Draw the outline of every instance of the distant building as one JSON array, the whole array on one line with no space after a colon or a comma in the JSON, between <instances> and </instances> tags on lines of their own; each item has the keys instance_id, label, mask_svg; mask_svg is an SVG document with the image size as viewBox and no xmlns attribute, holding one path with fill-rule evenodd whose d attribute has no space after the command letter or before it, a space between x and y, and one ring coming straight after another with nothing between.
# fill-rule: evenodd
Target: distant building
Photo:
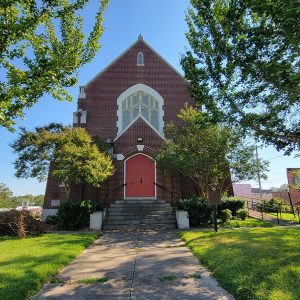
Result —
<instances>
[{"instance_id":1,"label":"distant building","mask_svg":"<svg viewBox=\"0 0 300 300\"><path fill-rule=\"evenodd\" d=\"M259 188L253 188L252 189L251 184L244 184L234 183L233 186L234 196L239 197L241 197L247 200L260 200L260 192ZM272 190L268 189L263 189L261 190L262 194L262 199L268 200L273 198Z\"/></svg>"},{"instance_id":2,"label":"distant building","mask_svg":"<svg viewBox=\"0 0 300 300\"><path fill-rule=\"evenodd\" d=\"M251 195L251 184L241 184L233 183L233 188L234 196L239 196L250 197Z\"/></svg>"},{"instance_id":3,"label":"distant building","mask_svg":"<svg viewBox=\"0 0 300 300\"><path fill-rule=\"evenodd\" d=\"M296 190L293 186L300 184L300 178L294 174L295 171L300 170L300 168L287 168L287 179L289 188L289 192L285 191L273 191L270 189L262 189L262 199L267 200L274 198L279 198L284 199L286 203L290 204L292 202L293 205L300 205L300 190ZM260 192L259 188L251 188L251 184L242 184L234 183L233 186L234 196L241 197L245 199L252 200L260 200Z\"/></svg>"},{"instance_id":4,"label":"distant building","mask_svg":"<svg viewBox=\"0 0 300 300\"><path fill-rule=\"evenodd\" d=\"M294 186L299 184L300 182L300 178L294 174L295 171L299 171L300 169L300 168L287 168L287 176L289 188L289 193L293 204L300 205L300 190L296 190L294 187Z\"/></svg>"}]
</instances>

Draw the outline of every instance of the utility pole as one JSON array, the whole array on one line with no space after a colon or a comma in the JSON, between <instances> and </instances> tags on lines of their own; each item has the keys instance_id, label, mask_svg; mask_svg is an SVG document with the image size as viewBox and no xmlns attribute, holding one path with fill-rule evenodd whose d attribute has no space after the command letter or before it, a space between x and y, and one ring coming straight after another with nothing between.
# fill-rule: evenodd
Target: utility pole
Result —
<instances>
[{"instance_id":1,"label":"utility pole","mask_svg":"<svg viewBox=\"0 0 300 300\"><path fill-rule=\"evenodd\" d=\"M258 150L258 148L256 145L256 153L257 169L257 174L259 186L260 197L260 201L262 201L262 195L261 180L259 166Z\"/></svg>"}]
</instances>

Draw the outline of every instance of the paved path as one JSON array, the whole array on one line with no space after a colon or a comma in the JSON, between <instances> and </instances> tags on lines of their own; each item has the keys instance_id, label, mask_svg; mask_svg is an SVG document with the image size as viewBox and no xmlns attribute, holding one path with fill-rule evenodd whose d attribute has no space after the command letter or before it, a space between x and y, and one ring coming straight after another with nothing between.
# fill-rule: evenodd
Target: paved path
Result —
<instances>
[{"instance_id":1,"label":"paved path","mask_svg":"<svg viewBox=\"0 0 300 300\"><path fill-rule=\"evenodd\" d=\"M100 299L152 300L218 299L234 299L227 292L222 289L203 267L199 265L198 261L176 235L176 231L146 231L144 232L108 232L88 248L69 265L56 277L64 282L60 284L47 284L40 293L33 298L34 300L41 299ZM78 280L90 278L104 278L108 279L106 283L88 284L78 284Z\"/></svg>"}]
</instances>

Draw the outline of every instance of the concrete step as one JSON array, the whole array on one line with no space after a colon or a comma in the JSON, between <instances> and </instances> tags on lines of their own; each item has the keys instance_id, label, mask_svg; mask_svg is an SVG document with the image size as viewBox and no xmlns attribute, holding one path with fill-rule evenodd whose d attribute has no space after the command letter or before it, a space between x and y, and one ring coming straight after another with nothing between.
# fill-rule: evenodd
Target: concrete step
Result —
<instances>
[{"instance_id":1,"label":"concrete step","mask_svg":"<svg viewBox=\"0 0 300 300\"><path fill-rule=\"evenodd\" d=\"M135 204L148 204L146 203L150 204L157 203L165 204L165 202L161 200L149 199L136 199L128 200L130 199L126 199L124 200L118 200L114 203L120 204L118 203Z\"/></svg>"},{"instance_id":2,"label":"concrete step","mask_svg":"<svg viewBox=\"0 0 300 300\"><path fill-rule=\"evenodd\" d=\"M142 225L147 224L145 225L166 224L174 224L176 223L175 219L165 219L167 220L159 219L145 219L127 220L117 220L109 219L103 223L106 225L126 225L130 226L133 225L137 225L141 224Z\"/></svg>"},{"instance_id":3,"label":"concrete step","mask_svg":"<svg viewBox=\"0 0 300 300\"><path fill-rule=\"evenodd\" d=\"M108 219L113 220L133 220L145 218L154 219L161 219L165 220L166 219L171 220L169 219L173 219L176 217L172 214L160 214L162 215L157 214L153 215L154 214L146 214L144 215L110 215L109 214ZM108 218L104 218L105 221Z\"/></svg>"},{"instance_id":4,"label":"concrete step","mask_svg":"<svg viewBox=\"0 0 300 300\"><path fill-rule=\"evenodd\" d=\"M172 207L168 204L163 201L158 201L154 199L128 199L124 200L119 200L112 204L108 210L108 216L104 218L103 227L104 230L122 229L126 230L137 229L169 229L176 228L176 221L174 212Z\"/></svg>"},{"instance_id":5,"label":"concrete step","mask_svg":"<svg viewBox=\"0 0 300 300\"><path fill-rule=\"evenodd\" d=\"M174 224L144 224L146 225L141 224L137 225L138 224L130 225L120 225L108 224L104 224L103 226L103 230L125 230L140 229L144 230L151 229L172 229L176 228L176 225Z\"/></svg>"},{"instance_id":6,"label":"concrete step","mask_svg":"<svg viewBox=\"0 0 300 300\"><path fill-rule=\"evenodd\" d=\"M111 204L110 208L120 208L137 209L150 209L159 207L160 208L170 208L170 206L169 204L161 203L130 203L132 204L126 203L114 203L112 204Z\"/></svg>"},{"instance_id":7,"label":"concrete step","mask_svg":"<svg viewBox=\"0 0 300 300\"><path fill-rule=\"evenodd\" d=\"M138 208L130 207L111 207L107 210L110 212L120 212L124 213L129 212L135 213L144 212L155 212L160 211L171 212L174 210L170 207L151 207L153 208L143 207Z\"/></svg>"},{"instance_id":8,"label":"concrete step","mask_svg":"<svg viewBox=\"0 0 300 300\"><path fill-rule=\"evenodd\" d=\"M107 216L110 217L118 217L122 216L125 218L132 218L133 216L133 220L135 217L139 217L151 216L155 216L163 218L165 217L172 216L174 215L173 211L150 211L146 212L146 211L142 213L142 212L137 213L132 211L123 212L121 211L110 211Z\"/></svg>"}]
</instances>

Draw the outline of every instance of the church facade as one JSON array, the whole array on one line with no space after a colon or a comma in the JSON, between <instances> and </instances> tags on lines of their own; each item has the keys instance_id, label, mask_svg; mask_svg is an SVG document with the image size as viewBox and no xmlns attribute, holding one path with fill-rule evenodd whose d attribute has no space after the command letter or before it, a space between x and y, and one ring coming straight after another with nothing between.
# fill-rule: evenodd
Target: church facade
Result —
<instances>
[{"instance_id":1,"label":"church facade","mask_svg":"<svg viewBox=\"0 0 300 300\"><path fill-rule=\"evenodd\" d=\"M188 82L167 62L140 37L132 45L109 65L86 84L80 87L77 109L73 116L73 127L84 127L91 136L103 142L111 155L115 166L115 174L103 183L99 189L86 185L74 185L71 192L71 197L74 201L87 200L93 200L104 206L117 200L128 199L151 199L162 200L170 203L174 197L179 198L188 197L195 193L195 186L191 181L177 173L170 174L156 166L155 156L167 138L164 131L167 124L171 122L181 127L181 121L176 117L180 110L186 104L193 106L194 102L188 92ZM49 174L46 188L44 206L44 216L55 213L58 207L64 200L64 187Z\"/></svg>"}]
</instances>

